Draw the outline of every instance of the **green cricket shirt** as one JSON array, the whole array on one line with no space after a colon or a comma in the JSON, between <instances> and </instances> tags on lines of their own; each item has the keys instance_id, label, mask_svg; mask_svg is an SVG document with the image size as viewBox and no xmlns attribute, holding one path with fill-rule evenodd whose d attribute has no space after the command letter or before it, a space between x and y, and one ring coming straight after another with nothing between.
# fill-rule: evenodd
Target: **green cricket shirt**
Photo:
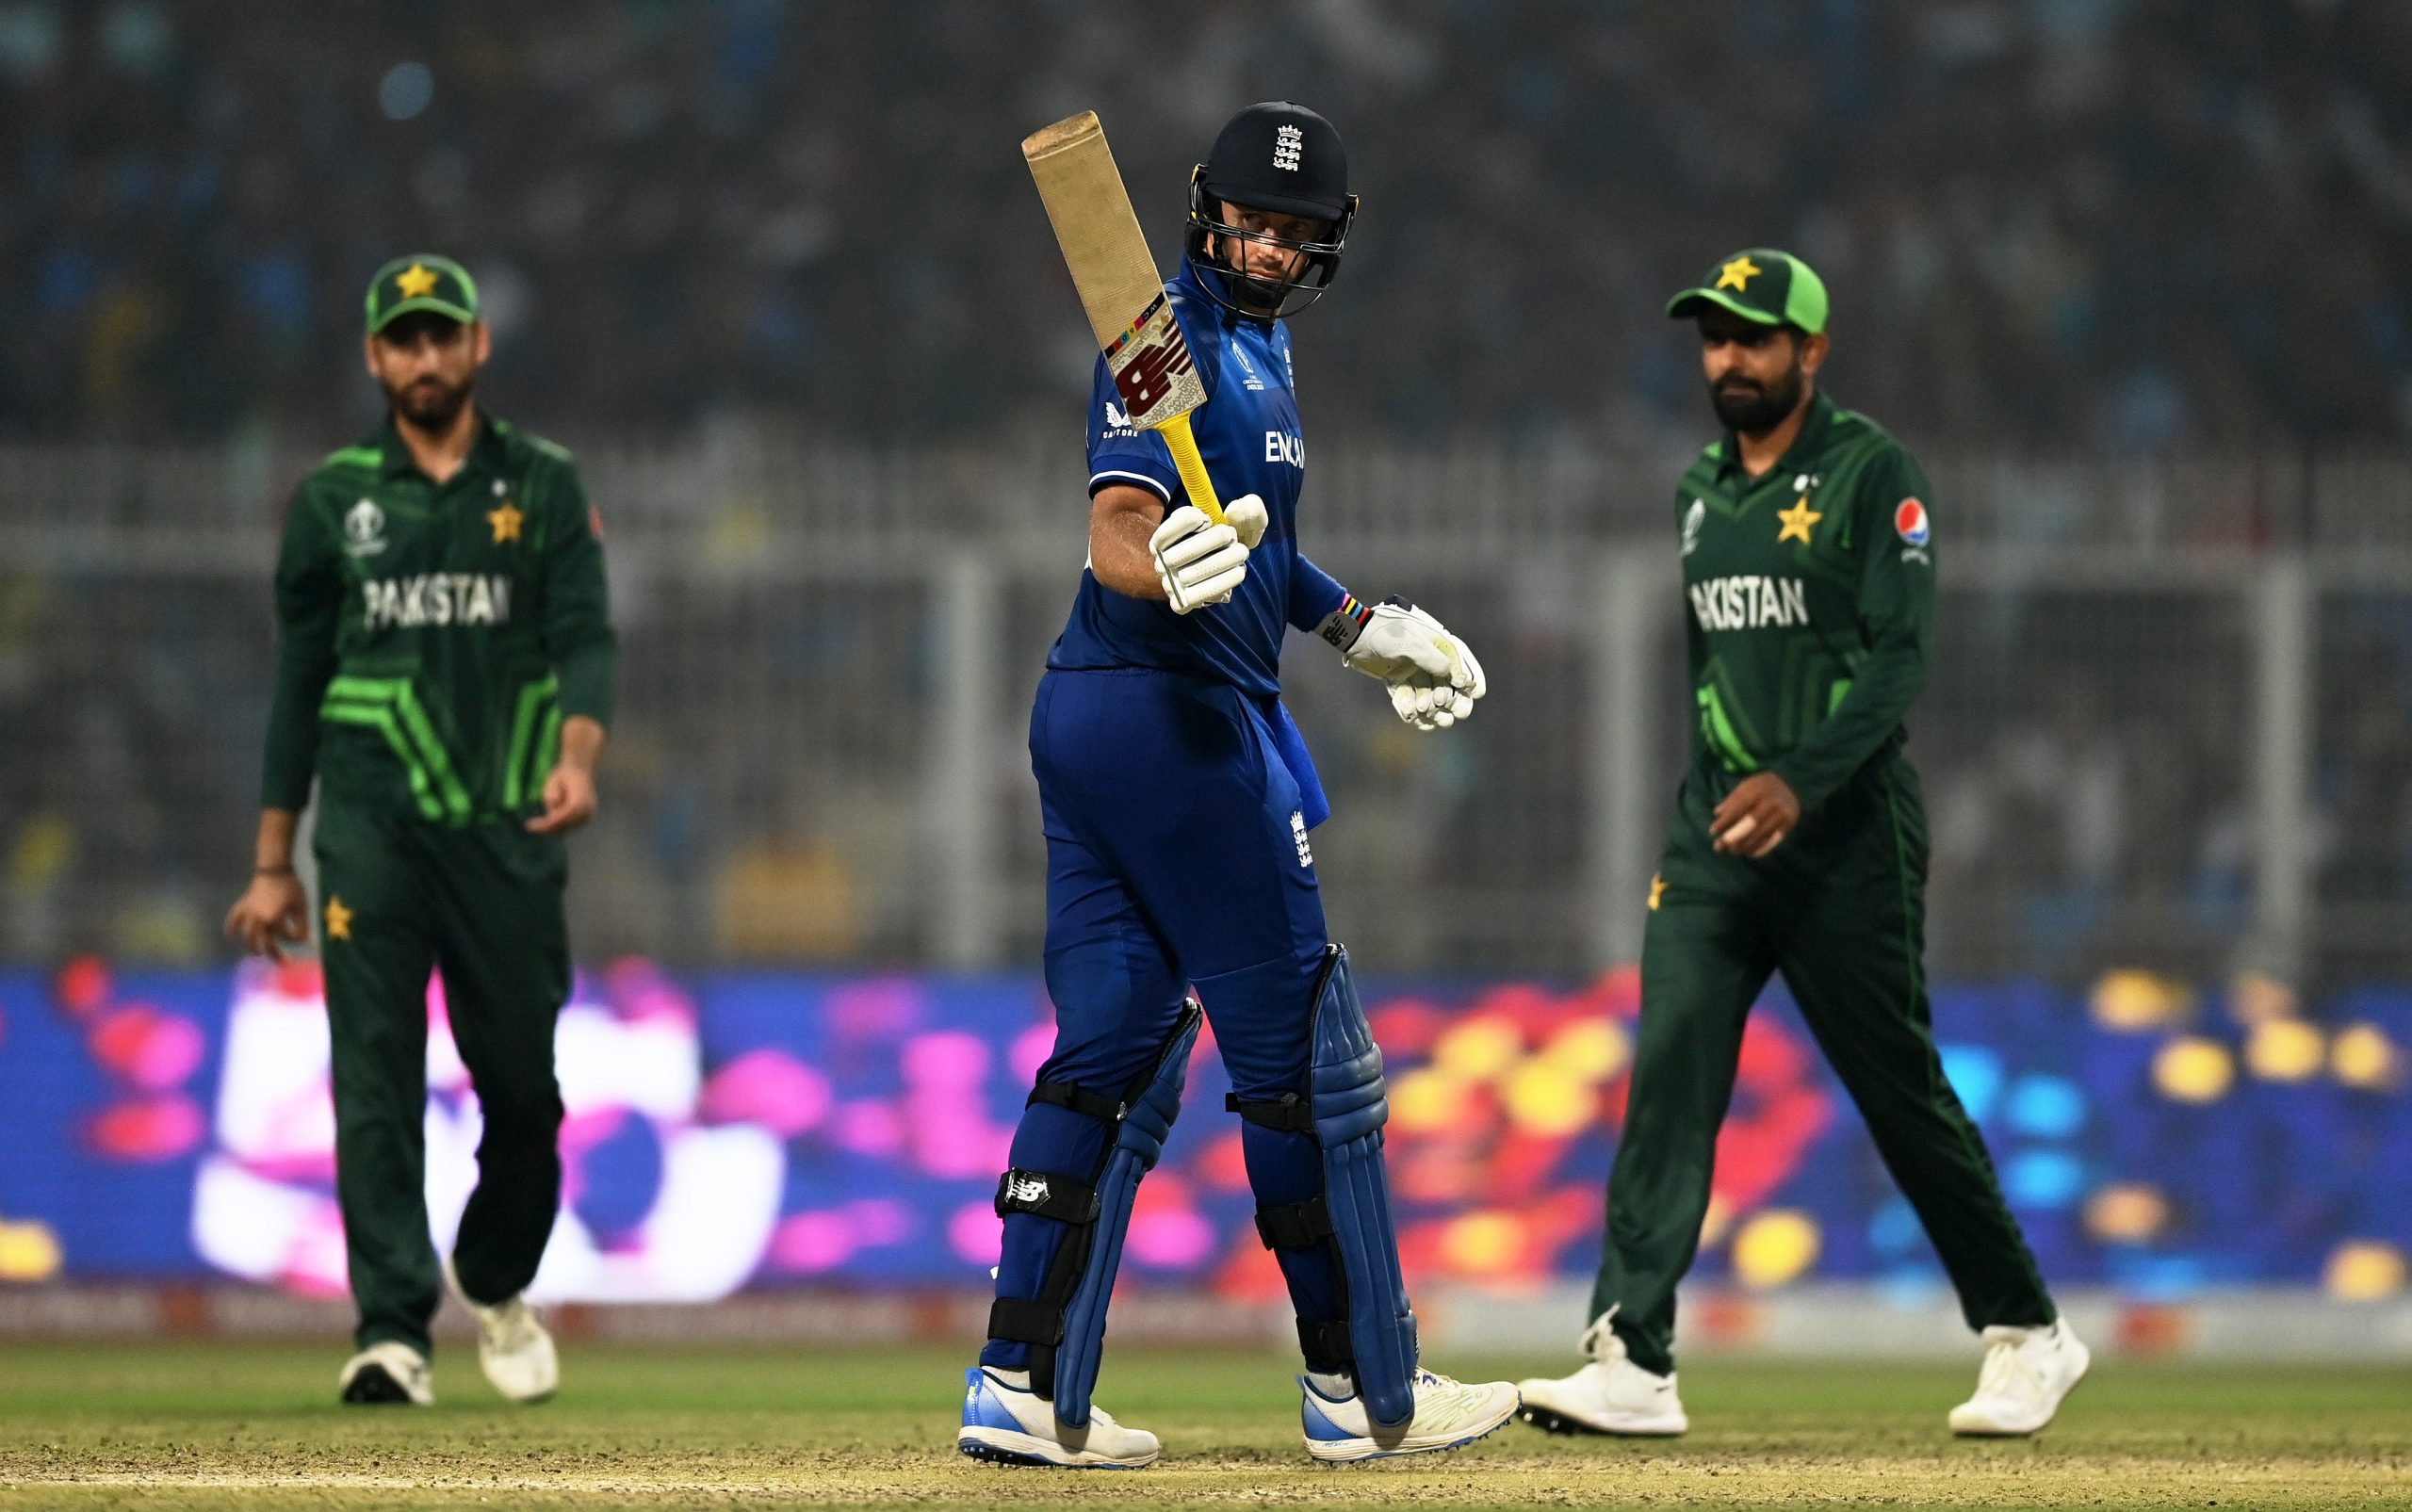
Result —
<instances>
[{"instance_id":1,"label":"green cricket shirt","mask_svg":"<svg viewBox=\"0 0 2412 1512\"><path fill-rule=\"evenodd\" d=\"M399 805L429 821L456 826L534 810L557 754L562 719L579 714L609 724L615 658L599 540L579 480L565 450L488 417L459 473L439 486L418 468L391 423L365 443L334 453L298 485L287 512L275 578L280 658L265 760L263 805L298 811L306 803L313 776L346 797Z\"/></svg>"},{"instance_id":2,"label":"green cricket shirt","mask_svg":"<svg viewBox=\"0 0 2412 1512\"><path fill-rule=\"evenodd\" d=\"M1756 480L1744 473L1733 435L1710 446L1681 480L1675 502L1686 586L1688 661L1696 708L1695 768L1729 788L1739 775L1768 769L1782 776L1809 809L1872 760L1898 750L1905 738L1901 721L1924 684L1934 613L1934 561L1925 480L1908 452L1878 425L1818 394L1795 443L1779 463Z\"/></svg>"}]
</instances>

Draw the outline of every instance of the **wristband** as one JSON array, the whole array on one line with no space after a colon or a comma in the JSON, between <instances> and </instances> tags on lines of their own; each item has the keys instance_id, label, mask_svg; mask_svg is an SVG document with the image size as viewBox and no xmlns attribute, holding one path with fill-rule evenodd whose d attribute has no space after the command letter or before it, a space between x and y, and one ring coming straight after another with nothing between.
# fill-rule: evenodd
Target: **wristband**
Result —
<instances>
[{"instance_id":1,"label":"wristband","mask_svg":"<svg viewBox=\"0 0 2412 1512\"><path fill-rule=\"evenodd\" d=\"M1344 653L1353 645L1372 617L1372 610L1350 594L1345 594L1343 605L1320 623L1314 633Z\"/></svg>"},{"instance_id":2,"label":"wristband","mask_svg":"<svg viewBox=\"0 0 2412 1512\"><path fill-rule=\"evenodd\" d=\"M287 876L296 874L292 864L271 867L255 867L253 875L258 876Z\"/></svg>"}]
</instances>

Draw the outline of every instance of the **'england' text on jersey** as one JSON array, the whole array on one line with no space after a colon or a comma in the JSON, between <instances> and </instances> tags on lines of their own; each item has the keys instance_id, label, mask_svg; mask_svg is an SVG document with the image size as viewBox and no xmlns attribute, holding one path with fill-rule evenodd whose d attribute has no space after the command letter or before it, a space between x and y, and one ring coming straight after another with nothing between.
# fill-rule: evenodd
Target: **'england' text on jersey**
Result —
<instances>
[{"instance_id":1,"label":"'england' text on jersey","mask_svg":"<svg viewBox=\"0 0 2412 1512\"><path fill-rule=\"evenodd\" d=\"M363 583L366 628L498 625L510 622L511 579L506 576L446 573L367 580Z\"/></svg>"},{"instance_id":2,"label":"'england' text on jersey","mask_svg":"<svg viewBox=\"0 0 2412 1512\"><path fill-rule=\"evenodd\" d=\"M1264 459L1268 463L1285 462L1296 467L1304 468L1303 438L1298 434L1273 431L1266 431Z\"/></svg>"},{"instance_id":3,"label":"'england' text on jersey","mask_svg":"<svg viewBox=\"0 0 2412 1512\"><path fill-rule=\"evenodd\" d=\"M1809 625L1805 582L1799 578L1779 578L1758 575L1743 575L1712 578L1689 586L1688 593L1697 619L1703 630L1734 630L1765 627L1790 627Z\"/></svg>"}]
</instances>

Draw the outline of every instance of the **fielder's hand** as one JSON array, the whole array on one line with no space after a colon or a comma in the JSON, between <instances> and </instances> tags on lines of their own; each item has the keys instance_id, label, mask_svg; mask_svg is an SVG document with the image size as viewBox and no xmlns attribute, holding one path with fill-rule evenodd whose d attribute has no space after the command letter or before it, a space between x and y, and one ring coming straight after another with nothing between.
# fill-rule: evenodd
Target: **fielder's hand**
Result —
<instances>
[{"instance_id":1,"label":"fielder's hand","mask_svg":"<svg viewBox=\"0 0 2412 1512\"><path fill-rule=\"evenodd\" d=\"M1375 607L1367 623L1343 654L1346 665L1386 682L1394 708L1404 721L1422 731L1444 728L1470 717L1475 702L1488 691L1482 668L1465 642L1419 608L1393 599Z\"/></svg>"},{"instance_id":2,"label":"fielder's hand","mask_svg":"<svg viewBox=\"0 0 2412 1512\"><path fill-rule=\"evenodd\" d=\"M1761 772L1743 780L1716 808L1712 816L1711 832L1714 851L1753 859L1767 855L1784 840L1800 821L1801 809L1798 797L1784 778L1771 772Z\"/></svg>"},{"instance_id":3,"label":"fielder's hand","mask_svg":"<svg viewBox=\"0 0 2412 1512\"><path fill-rule=\"evenodd\" d=\"M544 811L525 824L529 831L541 834L564 833L581 826L594 816L598 803L593 772L567 760L557 763L543 788Z\"/></svg>"},{"instance_id":4,"label":"fielder's hand","mask_svg":"<svg viewBox=\"0 0 2412 1512\"><path fill-rule=\"evenodd\" d=\"M256 872L246 891L230 911L223 929L227 935L241 941L247 953L256 954L280 963L285 960L283 946L305 941L309 934L309 909L306 895L297 876L290 870Z\"/></svg>"},{"instance_id":5,"label":"fielder's hand","mask_svg":"<svg viewBox=\"0 0 2412 1512\"><path fill-rule=\"evenodd\" d=\"M1149 547L1159 580L1174 613L1185 615L1201 607L1227 602L1246 576L1247 555L1266 528L1268 517L1261 497L1251 495L1233 501L1225 511L1227 523L1215 524L1197 507L1185 505L1168 514L1150 537Z\"/></svg>"}]
</instances>

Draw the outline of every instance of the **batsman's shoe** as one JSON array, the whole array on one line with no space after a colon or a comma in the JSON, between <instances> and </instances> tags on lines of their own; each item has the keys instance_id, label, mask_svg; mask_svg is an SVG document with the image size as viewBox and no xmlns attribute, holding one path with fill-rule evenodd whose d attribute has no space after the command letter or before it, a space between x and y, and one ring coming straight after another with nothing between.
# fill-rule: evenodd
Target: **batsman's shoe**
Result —
<instances>
[{"instance_id":1,"label":"batsman's shoe","mask_svg":"<svg viewBox=\"0 0 2412 1512\"><path fill-rule=\"evenodd\" d=\"M1524 1420L1547 1431L1567 1434L1589 1433L1641 1437L1672 1437L1687 1431L1687 1418L1678 1397L1674 1373L1661 1376L1632 1362L1622 1341L1603 1318L1585 1335L1584 1346L1593 1360L1568 1377L1525 1379L1518 1384Z\"/></svg>"},{"instance_id":2,"label":"batsman's shoe","mask_svg":"<svg viewBox=\"0 0 2412 1512\"><path fill-rule=\"evenodd\" d=\"M537 1403L551 1397L558 1389L560 1374L555 1342L533 1308L520 1294L492 1305L476 1302L463 1289L449 1260L445 1270L452 1290L476 1320L480 1335L479 1357L483 1374L499 1394L513 1402Z\"/></svg>"},{"instance_id":3,"label":"batsman's shoe","mask_svg":"<svg viewBox=\"0 0 2412 1512\"><path fill-rule=\"evenodd\" d=\"M1297 1377L1303 1393L1302 1419L1306 1449L1318 1462L1340 1463L1455 1449L1487 1437L1514 1416L1519 1403L1515 1389L1505 1382L1465 1384L1430 1371L1418 1369L1413 1386L1414 1411L1404 1424L1375 1425L1361 1397L1352 1390L1342 1395L1329 1395L1310 1376Z\"/></svg>"},{"instance_id":4,"label":"batsman's shoe","mask_svg":"<svg viewBox=\"0 0 2412 1512\"><path fill-rule=\"evenodd\" d=\"M1079 1429L1057 1421L1053 1402L987 1369L976 1366L967 1372L958 1450L967 1456L999 1463L1078 1469L1136 1470L1154 1464L1162 1451L1155 1435L1119 1425L1104 1409L1091 1406L1088 1425Z\"/></svg>"},{"instance_id":5,"label":"batsman's shoe","mask_svg":"<svg viewBox=\"0 0 2412 1512\"><path fill-rule=\"evenodd\" d=\"M398 1341L383 1341L370 1345L347 1361L338 1378L340 1400L349 1405L432 1405L433 1397L429 1361L421 1352Z\"/></svg>"},{"instance_id":6,"label":"batsman's shoe","mask_svg":"<svg viewBox=\"0 0 2412 1512\"><path fill-rule=\"evenodd\" d=\"M1961 1436L2015 1437L2034 1434L2051 1422L2063 1399L2084 1376L2090 1365L2090 1352L2061 1319L2046 1326L1987 1326L1981 1334L1988 1348L1975 1396L1949 1412L1950 1430Z\"/></svg>"}]
</instances>

